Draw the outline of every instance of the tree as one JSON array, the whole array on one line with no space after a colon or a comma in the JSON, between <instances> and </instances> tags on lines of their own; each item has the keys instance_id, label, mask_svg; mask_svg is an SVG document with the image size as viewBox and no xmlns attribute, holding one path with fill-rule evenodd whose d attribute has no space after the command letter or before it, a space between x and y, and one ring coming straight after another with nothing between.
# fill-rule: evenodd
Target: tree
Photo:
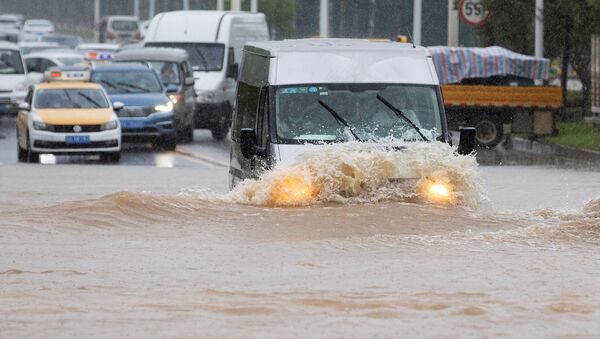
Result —
<instances>
[{"instance_id":1,"label":"tree","mask_svg":"<svg viewBox=\"0 0 600 339\"><path fill-rule=\"evenodd\" d=\"M566 78L569 64L570 64L583 84L583 109L589 109L591 76L590 71L590 40L592 34L600 32L600 0L546 0L544 6L544 56L552 58L561 56L562 62L562 74L561 85L566 92ZM485 0L485 4L492 14L488 22L480 33L484 42L489 45L495 44L503 46L520 53L532 54L534 45L534 20L535 0Z\"/></svg>"}]
</instances>

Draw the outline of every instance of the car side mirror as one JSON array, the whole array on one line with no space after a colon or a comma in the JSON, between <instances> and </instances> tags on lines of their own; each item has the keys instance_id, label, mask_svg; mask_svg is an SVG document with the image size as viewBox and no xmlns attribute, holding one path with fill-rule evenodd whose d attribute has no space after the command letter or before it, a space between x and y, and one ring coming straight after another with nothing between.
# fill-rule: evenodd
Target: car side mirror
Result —
<instances>
[{"instance_id":1,"label":"car side mirror","mask_svg":"<svg viewBox=\"0 0 600 339\"><path fill-rule=\"evenodd\" d=\"M195 83L195 81L193 77L186 77L184 80L184 85L187 86L193 86Z\"/></svg>"},{"instance_id":2,"label":"car side mirror","mask_svg":"<svg viewBox=\"0 0 600 339\"><path fill-rule=\"evenodd\" d=\"M226 77L229 78L237 79L238 78L239 70L239 65L236 63L231 63L233 64L229 64L227 68Z\"/></svg>"},{"instance_id":3,"label":"car side mirror","mask_svg":"<svg viewBox=\"0 0 600 339\"><path fill-rule=\"evenodd\" d=\"M460 131L460 139L458 149L458 153L462 155L466 155L470 154L475 150L476 142L476 129L473 127L463 127Z\"/></svg>"},{"instance_id":4,"label":"car side mirror","mask_svg":"<svg viewBox=\"0 0 600 339\"><path fill-rule=\"evenodd\" d=\"M169 93L176 93L178 90L179 89L177 85L175 84L168 84L166 87L166 92Z\"/></svg>"},{"instance_id":5,"label":"car side mirror","mask_svg":"<svg viewBox=\"0 0 600 339\"><path fill-rule=\"evenodd\" d=\"M122 102L118 102L118 101L113 103L113 109L116 111L122 110L124 108L124 104Z\"/></svg>"},{"instance_id":6,"label":"car side mirror","mask_svg":"<svg viewBox=\"0 0 600 339\"><path fill-rule=\"evenodd\" d=\"M23 111L30 111L30 107L29 103L25 102L21 102L18 104L18 108Z\"/></svg>"}]
</instances>

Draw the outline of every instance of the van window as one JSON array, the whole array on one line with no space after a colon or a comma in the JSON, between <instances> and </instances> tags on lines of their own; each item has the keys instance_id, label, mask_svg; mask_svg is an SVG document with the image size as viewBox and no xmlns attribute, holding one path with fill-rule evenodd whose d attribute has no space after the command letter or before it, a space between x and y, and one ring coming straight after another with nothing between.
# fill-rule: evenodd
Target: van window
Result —
<instances>
[{"instance_id":1,"label":"van window","mask_svg":"<svg viewBox=\"0 0 600 339\"><path fill-rule=\"evenodd\" d=\"M377 84L305 84L296 86L279 86L276 91L276 114L277 134L280 142L299 143L309 141L338 141L351 140L352 138L325 107L320 104L319 100L326 104L344 119L355 134L362 140L374 140L389 137L410 141L420 140L420 136L409 123L377 99L377 95L383 97L410 119L429 140L433 140L441 136L441 104L436 86Z\"/></svg>"},{"instance_id":2,"label":"van window","mask_svg":"<svg viewBox=\"0 0 600 339\"><path fill-rule=\"evenodd\" d=\"M264 87L261 91L260 99L259 104L257 116L257 126L256 130L258 145L260 147L265 147L267 143L269 130L268 125L268 87Z\"/></svg>"},{"instance_id":3,"label":"van window","mask_svg":"<svg viewBox=\"0 0 600 339\"><path fill-rule=\"evenodd\" d=\"M254 86L241 82L238 83L235 117L232 134L234 138L240 138L240 130L243 128L249 128L256 129L256 121L257 111L259 104L261 90L260 87Z\"/></svg>"},{"instance_id":4,"label":"van window","mask_svg":"<svg viewBox=\"0 0 600 339\"><path fill-rule=\"evenodd\" d=\"M177 63L169 62L153 61L149 63L151 66L157 73L161 79L164 84L174 84L179 85L181 82L179 68Z\"/></svg>"},{"instance_id":5,"label":"van window","mask_svg":"<svg viewBox=\"0 0 600 339\"><path fill-rule=\"evenodd\" d=\"M178 48L186 50L189 56L189 60L192 66L193 71L220 71L223 67L223 62L225 50L224 44L216 43L185 43L163 42L149 42L144 46L151 47L163 47Z\"/></svg>"},{"instance_id":6,"label":"van window","mask_svg":"<svg viewBox=\"0 0 600 339\"><path fill-rule=\"evenodd\" d=\"M22 60L19 51L10 49L6 49L4 50L0 49L0 74L24 74L24 70Z\"/></svg>"}]
</instances>

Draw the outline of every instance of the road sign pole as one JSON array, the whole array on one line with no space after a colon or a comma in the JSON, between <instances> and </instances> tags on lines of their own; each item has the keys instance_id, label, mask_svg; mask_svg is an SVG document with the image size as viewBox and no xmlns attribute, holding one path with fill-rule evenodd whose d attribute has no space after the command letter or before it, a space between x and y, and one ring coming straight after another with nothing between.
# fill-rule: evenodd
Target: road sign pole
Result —
<instances>
[{"instance_id":1,"label":"road sign pole","mask_svg":"<svg viewBox=\"0 0 600 339\"><path fill-rule=\"evenodd\" d=\"M95 41L99 41L99 31L96 26L99 23L100 19L100 0L94 0L94 39Z\"/></svg>"},{"instance_id":2,"label":"road sign pole","mask_svg":"<svg viewBox=\"0 0 600 339\"><path fill-rule=\"evenodd\" d=\"M258 11L258 0L251 0L251 10L249 10L253 13L257 13Z\"/></svg>"},{"instance_id":3,"label":"road sign pole","mask_svg":"<svg viewBox=\"0 0 600 339\"><path fill-rule=\"evenodd\" d=\"M231 11L240 11L241 9L241 0L232 0L230 1L231 5Z\"/></svg>"},{"instance_id":4,"label":"road sign pole","mask_svg":"<svg viewBox=\"0 0 600 339\"><path fill-rule=\"evenodd\" d=\"M413 44L417 45L421 45L421 36L422 22L421 24L422 18L422 0L414 0L413 13Z\"/></svg>"},{"instance_id":5,"label":"road sign pole","mask_svg":"<svg viewBox=\"0 0 600 339\"><path fill-rule=\"evenodd\" d=\"M133 16L134 16L139 19L140 17L140 13L139 8L140 10L140 5L139 0L134 0L133 7Z\"/></svg>"},{"instance_id":6,"label":"road sign pole","mask_svg":"<svg viewBox=\"0 0 600 339\"><path fill-rule=\"evenodd\" d=\"M327 0L320 0L320 14L319 19L320 17L319 26L319 34L322 38L326 38L329 37L329 16L328 12L329 6L329 1Z\"/></svg>"},{"instance_id":7,"label":"road sign pole","mask_svg":"<svg viewBox=\"0 0 600 339\"><path fill-rule=\"evenodd\" d=\"M186 11L189 10L189 0L182 0L183 4L182 2L182 9Z\"/></svg>"},{"instance_id":8,"label":"road sign pole","mask_svg":"<svg viewBox=\"0 0 600 339\"><path fill-rule=\"evenodd\" d=\"M151 19L154 17L155 13L155 0L149 0L149 13L148 18Z\"/></svg>"},{"instance_id":9,"label":"road sign pole","mask_svg":"<svg viewBox=\"0 0 600 339\"><path fill-rule=\"evenodd\" d=\"M543 33L544 19L543 11L544 5L544 0L536 0L535 19L535 56L539 58L543 58L543 53L544 31Z\"/></svg>"},{"instance_id":10,"label":"road sign pole","mask_svg":"<svg viewBox=\"0 0 600 339\"><path fill-rule=\"evenodd\" d=\"M224 0L217 0L216 5L216 9L220 11L223 11L224 9Z\"/></svg>"},{"instance_id":11,"label":"road sign pole","mask_svg":"<svg viewBox=\"0 0 600 339\"><path fill-rule=\"evenodd\" d=\"M448 10L447 41L447 45L453 47L458 46L459 38L458 15L458 11L455 5L455 0L448 0Z\"/></svg>"}]
</instances>

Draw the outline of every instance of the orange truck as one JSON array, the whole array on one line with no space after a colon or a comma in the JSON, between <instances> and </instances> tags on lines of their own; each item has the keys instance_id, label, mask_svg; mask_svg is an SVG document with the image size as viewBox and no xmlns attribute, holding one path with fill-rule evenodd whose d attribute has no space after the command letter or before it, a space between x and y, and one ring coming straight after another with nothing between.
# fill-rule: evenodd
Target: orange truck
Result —
<instances>
[{"instance_id":1,"label":"orange truck","mask_svg":"<svg viewBox=\"0 0 600 339\"><path fill-rule=\"evenodd\" d=\"M548 79L549 61L546 59L532 57L515 53L500 47L471 48L431 47L430 51L440 80L449 128L456 131L462 126L471 126L476 128L476 139L480 147L492 148L500 143L504 136L504 124L512 124L512 131L516 133L530 133L536 135L547 135L556 133L555 122L555 115L562 110L563 100L561 88L550 86L536 86L535 82L541 82Z\"/></svg>"}]
</instances>

